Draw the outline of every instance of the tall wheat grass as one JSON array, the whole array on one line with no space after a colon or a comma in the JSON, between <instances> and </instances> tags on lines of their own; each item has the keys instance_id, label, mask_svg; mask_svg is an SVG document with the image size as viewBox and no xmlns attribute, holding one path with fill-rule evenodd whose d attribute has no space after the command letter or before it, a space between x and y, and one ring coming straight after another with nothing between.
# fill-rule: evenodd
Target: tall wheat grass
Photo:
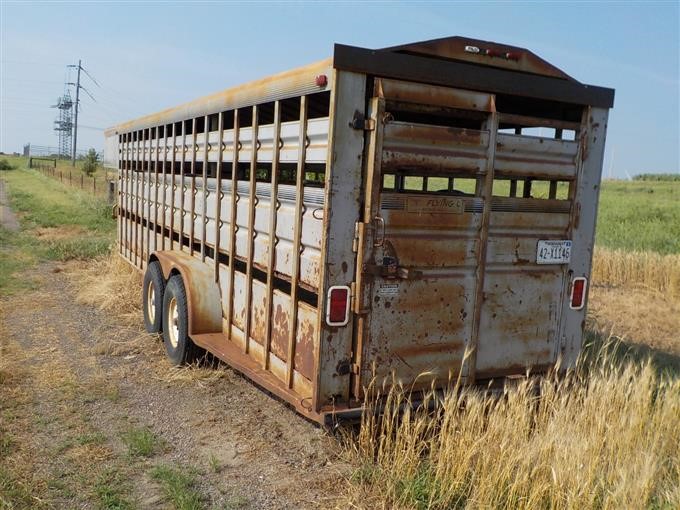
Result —
<instances>
[{"instance_id":1,"label":"tall wheat grass","mask_svg":"<svg viewBox=\"0 0 680 510\"><path fill-rule=\"evenodd\" d=\"M637 251L615 250L597 247L594 254L592 277L594 283L608 285L637 285L659 291L671 297L680 297L680 254L663 255L648 251Z\"/></svg>"},{"instance_id":2,"label":"tall wheat grass","mask_svg":"<svg viewBox=\"0 0 680 510\"><path fill-rule=\"evenodd\" d=\"M362 508L415 508L422 509L479 508L528 509L541 508L569 509L680 508L680 380L659 377L650 363L629 362L621 366L612 354L605 354L588 371L581 367L560 378L526 379L515 388L506 390L500 398L487 395L482 391L454 388L442 397L431 392L426 397L435 407L411 409L409 392L398 385L384 395L374 387L370 392L369 410L385 397L383 418L376 418L372 412L365 413L358 439L349 442L354 461L359 465L350 484L350 504Z\"/></svg>"}]
</instances>

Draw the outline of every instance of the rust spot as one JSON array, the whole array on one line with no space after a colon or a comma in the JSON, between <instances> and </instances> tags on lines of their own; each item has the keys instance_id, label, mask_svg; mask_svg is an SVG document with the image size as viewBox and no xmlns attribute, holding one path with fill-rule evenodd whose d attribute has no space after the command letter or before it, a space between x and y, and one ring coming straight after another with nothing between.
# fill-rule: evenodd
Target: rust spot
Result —
<instances>
[{"instance_id":1,"label":"rust spot","mask_svg":"<svg viewBox=\"0 0 680 510\"><path fill-rule=\"evenodd\" d=\"M303 319L300 323L298 329L298 333L296 341L296 348L294 360L296 369L305 377L311 380L314 373L315 345L314 339L315 337L315 329L313 323Z\"/></svg>"},{"instance_id":2,"label":"rust spot","mask_svg":"<svg viewBox=\"0 0 680 510\"><path fill-rule=\"evenodd\" d=\"M283 307L281 304L277 304L273 312L273 317L271 343L271 350L276 356L285 361L287 360L287 352L289 329L289 314L288 309Z\"/></svg>"}]
</instances>

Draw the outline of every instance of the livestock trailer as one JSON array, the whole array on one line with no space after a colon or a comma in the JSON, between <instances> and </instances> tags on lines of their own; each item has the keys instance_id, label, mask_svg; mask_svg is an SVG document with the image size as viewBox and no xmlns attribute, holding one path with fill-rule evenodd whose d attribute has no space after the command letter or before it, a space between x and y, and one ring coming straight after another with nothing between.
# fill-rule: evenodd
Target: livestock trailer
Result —
<instances>
[{"instance_id":1,"label":"livestock trailer","mask_svg":"<svg viewBox=\"0 0 680 510\"><path fill-rule=\"evenodd\" d=\"M582 345L608 110L613 106L614 90L582 84L526 49L458 36L377 50L336 45L330 59L250 83L112 127L105 132L105 164L118 170L118 246L121 255L145 274L143 291L144 321L149 332L162 332L169 359L180 364L207 350L317 422L361 412L364 387L372 378L396 380L413 387L446 385L451 377L473 384L530 372L539 373L573 364Z\"/></svg>"}]
</instances>

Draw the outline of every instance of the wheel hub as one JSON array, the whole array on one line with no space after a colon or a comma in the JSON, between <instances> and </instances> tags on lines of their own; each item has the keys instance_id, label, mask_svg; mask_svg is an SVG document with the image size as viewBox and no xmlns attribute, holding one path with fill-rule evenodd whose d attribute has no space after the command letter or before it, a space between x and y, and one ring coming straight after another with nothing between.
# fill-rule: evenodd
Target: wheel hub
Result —
<instances>
[{"instance_id":1,"label":"wheel hub","mask_svg":"<svg viewBox=\"0 0 680 510\"><path fill-rule=\"evenodd\" d=\"M178 320L179 318L177 301L175 297L173 297L170 302L168 308L168 334L170 342L173 348L177 348L179 341L179 333Z\"/></svg>"},{"instance_id":2,"label":"wheel hub","mask_svg":"<svg viewBox=\"0 0 680 510\"><path fill-rule=\"evenodd\" d=\"M156 310L155 299L155 291L154 286L152 282L150 282L147 291L147 308L149 320L152 325L155 321Z\"/></svg>"}]
</instances>

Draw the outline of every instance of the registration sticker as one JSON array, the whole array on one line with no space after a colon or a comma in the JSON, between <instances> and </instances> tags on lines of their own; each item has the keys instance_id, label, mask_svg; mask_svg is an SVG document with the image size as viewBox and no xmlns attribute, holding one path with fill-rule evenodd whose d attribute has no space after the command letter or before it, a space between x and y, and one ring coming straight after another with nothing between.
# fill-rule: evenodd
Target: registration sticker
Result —
<instances>
[{"instance_id":1,"label":"registration sticker","mask_svg":"<svg viewBox=\"0 0 680 510\"><path fill-rule=\"evenodd\" d=\"M572 246L572 240L539 240L537 245L536 262L538 264L565 264L570 262Z\"/></svg>"}]
</instances>

